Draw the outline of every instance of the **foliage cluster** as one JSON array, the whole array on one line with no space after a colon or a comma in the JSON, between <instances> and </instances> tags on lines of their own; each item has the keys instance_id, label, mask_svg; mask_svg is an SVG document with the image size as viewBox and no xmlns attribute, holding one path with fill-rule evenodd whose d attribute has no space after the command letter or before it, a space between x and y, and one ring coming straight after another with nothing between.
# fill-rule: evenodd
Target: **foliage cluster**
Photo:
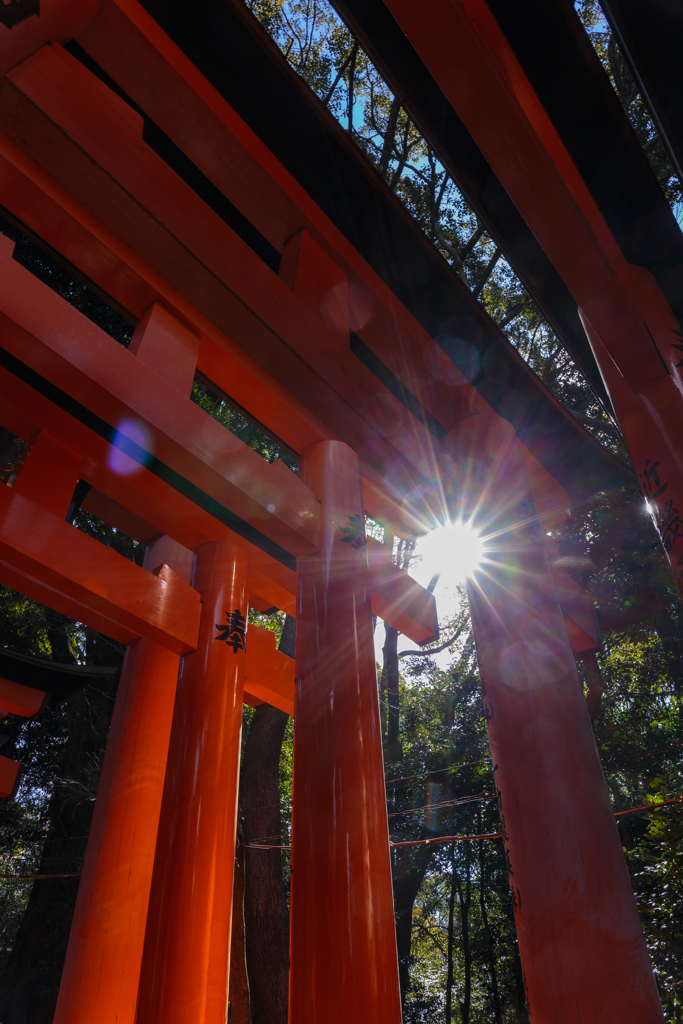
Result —
<instances>
[{"instance_id":1,"label":"foliage cluster","mask_svg":"<svg viewBox=\"0 0 683 1024\"><path fill-rule=\"evenodd\" d=\"M124 346L129 344L134 328L133 322L120 311L113 308L109 299L105 300L90 283L86 283L72 266L68 265L55 253L48 252L43 242L39 244L27 236L26 229L15 224L8 215L3 216L0 208L0 232L15 242L13 258L112 337Z\"/></svg>"},{"instance_id":2,"label":"foliage cluster","mask_svg":"<svg viewBox=\"0 0 683 1024\"><path fill-rule=\"evenodd\" d=\"M291 66L324 102L439 251L543 383L598 439L624 458L626 454L618 431L536 304L505 259L499 247L464 198L456 184L367 55L326 0L247 0L247 4L281 49Z\"/></svg>"},{"instance_id":3,"label":"foliage cluster","mask_svg":"<svg viewBox=\"0 0 683 1024\"><path fill-rule=\"evenodd\" d=\"M260 424L256 423L239 409L213 385L200 379L195 379L191 395L192 401L270 463L279 460L294 472L298 474L298 461L295 455L273 436L266 433Z\"/></svg>"},{"instance_id":4,"label":"foliage cluster","mask_svg":"<svg viewBox=\"0 0 683 1024\"><path fill-rule=\"evenodd\" d=\"M638 86L611 30L601 6L599 0L576 0L575 6L596 52L614 88L622 107L649 162L667 200L678 215L683 211L683 184L677 176L664 146L657 132L648 108L638 90Z\"/></svg>"}]
</instances>

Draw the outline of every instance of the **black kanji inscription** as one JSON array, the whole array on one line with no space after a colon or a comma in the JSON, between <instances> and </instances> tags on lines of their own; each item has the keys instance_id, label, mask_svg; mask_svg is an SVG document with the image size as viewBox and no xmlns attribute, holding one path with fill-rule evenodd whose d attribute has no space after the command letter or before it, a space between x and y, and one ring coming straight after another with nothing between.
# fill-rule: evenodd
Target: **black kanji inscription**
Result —
<instances>
[{"instance_id":1,"label":"black kanji inscription","mask_svg":"<svg viewBox=\"0 0 683 1024\"><path fill-rule=\"evenodd\" d=\"M648 502L662 495L668 486L668 480L660 484L659 476L657 470L660 464L659 462L652 462L648 459L646 459L644 471L640 476L642 490Z\"/></svg>"},{"instance_id":2,"label":"black kanji inscription","mask_svg":"<svg viewBox=\"0 0 683 1024\"><path fill-rule=\"evenodd\" d=\"M224 641L232 648L235 655L238 650L245 650L245 636L246 624L245 617L238 608L231 612L226 612L226 624L215 624L220 633L213 639Z\"/></svg>"},{"instance_id":3,"label":"black kanji inscription","mask_svg":"<svg viewBox=\"0 0 683 1024\"><path fill-rule=\"evenodd\" d=\"M672 497L660 504L655 503L655 499L660 498L668 487L669 481L660 482L657 470L659 463L646 460L644 471L640 476L642 490L651 508L652 515L664 549L669 554L677 540L683 536L683 521Z\"/></svg>"}]
</instances>

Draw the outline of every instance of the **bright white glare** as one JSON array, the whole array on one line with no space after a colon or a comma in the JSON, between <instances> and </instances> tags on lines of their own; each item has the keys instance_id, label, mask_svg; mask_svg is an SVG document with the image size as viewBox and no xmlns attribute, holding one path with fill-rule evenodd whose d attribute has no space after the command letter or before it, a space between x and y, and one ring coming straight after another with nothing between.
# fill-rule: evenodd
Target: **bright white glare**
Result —
<instances>
[{"instance_id":1,"label":"bright white glare","mask_svg":"<svg viewBox=\"0 0 683 1024\"><path fill-rule=\"evenodd\" d=\"M458 588L472 575L484 558L485 546L481 536L466 522L458 520L443 527L439 527L419 539L416 545L414 557L408 570L409 574L423 586L427 588L438 574L438 578L433 588L439 619L449 618L457 612L461 604L461 594Z\"/></svg>"},{"instance_id":2,"label":"bright white glare","mask_svg":"<svg viewBox=\"0 0 683 1024\"><path fill-rule=\"evenodd\" d=\"M482 561L484 554L484 543L477 531L473 530L469 523L459 520L446 526L437 528L418 540L415 551L416 556L415 577L426 587L435 574L440 574L446 584L462 583L473 574Z\"/></svg>"},{"instance_id":3,"label":"bright white glare","mask_svg":"<svg viewBox=\"0 0 683 1024\"><path fill-rule=\"evenodd\" d=\"M437 605L437 611L440 621L451 619L462 607L462 595L458 588L471 576L485 557L485 544L479 533L466 522L459 520L438 528L418 539L408 570L409 575L426 588L438 574L433 590ZM453 650L448 650L433 657L439 668L446 668L453 657ZM375 632L375 648L377 661L382 664L382 646L385 630L380 629ZM404 646L409 649L416 646L407 639Z\"/></svg>"}]
</instances>

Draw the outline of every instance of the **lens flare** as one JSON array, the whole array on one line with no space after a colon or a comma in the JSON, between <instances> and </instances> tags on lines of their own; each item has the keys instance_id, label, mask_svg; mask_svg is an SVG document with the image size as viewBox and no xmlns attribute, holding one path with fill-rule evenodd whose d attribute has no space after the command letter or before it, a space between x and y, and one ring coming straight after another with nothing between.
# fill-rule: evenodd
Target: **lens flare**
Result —
<instances>
[{"instance_id":1,"label":"lens flare","mask_svg":"<svg viewBox=\"0 0 683 1024\"><path fill-rule=\"evenodd\" d=\"M137 472L150 462L153 442L152 435L145 425L138 421L126 420L121 422L113 437L108 459L109 467L113 472L120 476L128 476Z\"/></svg>"},{"instance_id":2,"label":"lens flare","mask_svg":"<svg viewBox=\"0 0 683 1024\"><path fill-rule=\"evenodd\" d=\"M441 623L450 621L461 611L463 599L462 585L487 558L486 540L467 520L457 519L444 526L438 527L418 539L408 569L409 575L423 586L431 589L436 599L438 617ZM433 657L440 667L445 668L453 657L453 647ZM383 629L375 632L375 649L377 661L381 665L383 656L382 645Z\"/></svg>"},{"instance_id":3,"label":"lens flare","mask_svg":"<svg viewBox=\"0 0 683 1024\"><path fill-rule=\"evenodd\" d=\"M485 552L484 541L476 530L466 521L459 520L438 528L418 540L416 547L416 555L419 560L415 568L419 570L419 582L426 586L437 574L448 584L461 583L471 576L481 563Z\"/></svg>"}]
</instances>

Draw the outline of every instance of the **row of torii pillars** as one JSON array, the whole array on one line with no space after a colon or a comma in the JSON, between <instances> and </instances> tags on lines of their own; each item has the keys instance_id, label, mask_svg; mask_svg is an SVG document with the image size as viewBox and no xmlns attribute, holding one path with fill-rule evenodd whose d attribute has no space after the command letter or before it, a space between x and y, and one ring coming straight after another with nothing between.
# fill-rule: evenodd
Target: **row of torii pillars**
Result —
<instances>
[{"instance_id":1,"label":"row of torii pillars","mask_svg":"<svg viewBox=\"0 0 683 1024\"><path fill-rule=\"evenodd\" d=\"M182 658L143 638L129 645L111 728L54 1024L196 1024L224 1024L228 1006L229 954L245 645L219 639L227 611L247 612L247 557L229 544L205 544L193 553L162 537L146 552L149 565L162 559L193 583L203 602L198 650ZM491 474L484 496L488 533L498 534L486 572L468 587L520 949L532 1020L661 1020L658 997L576 666L548 561L548 545L538 522L516 437L501 421L489 446ZM357 455L342 442L320 441L303 453L299 473L321 502L321 550L300 561L298 586L291 906L290 1020L295 1024L371 1020L380 1024L399 1024L401 1017L381 736L367 564L363 542L349 543L348 523L364 513Z\"/></svg>"},{"instance_id":2,"label":"row of torii pillars","mask_svg":"<svg viewBox=\"0 0 683 1024\"><path fill-rule=\"evenodd\" d=\"M80 601L89 575L101 570L120 581L100 610L140 602L170 603L173 575L187 591L178 607L188 616L203 601L200 628L172 629L184 642L169 649L148 636L130 642L118 693L55 1019L60 1024L160 1022L223 1024L229 996L227 983L241 715L245 665L257 639L246 626L249 561L244 548L227 542L201 544L194 552L163 536L146 549L145 572L63 523L83 458L41 429L13 487L2 494L0 526L3 565L27 536L47 531L67 550L67 563L78 568ZM578 998L580 1013L625 1014L634 1005L643 1021L662 1018L573 655L567 612L577 628L582 619L562 585L548 528L566 517L567 498L550 477L531 479L525 453L509 423L490 413L467 418L461 432L458 497L464 513L480 508L491 560L469 592L523 965L532 1012L549 1016ZM398 1024L400 1008L370 595L373 584L365 542L361 466L356 452L340 441L318 441L304 450L300 462L300 488L287 491L281 514L296 514L309 499L321 508L315 550L298 558L291 972L291 1022L373 1019ZM111 385L121 371L158 383L134 364L149 347L168 369L171 315L156 306L142 319L129 352L112 343L107 364ZM44 306L45 324L67 316L74 339L85 324L29 274L7 258L3 269L19 305ZM16 563L47 582L68 571L49 548L25 550ZM7 408L17 384L2 380ZM155 617L137 607L137 625ZM36 401L29 391L19 391L26 407ZM465 469L476 464L481 470L469 481ZM9 529L10 509L23 528ZM149 588L156 571L163 586Z\"/></svg>"}]
</instances>

